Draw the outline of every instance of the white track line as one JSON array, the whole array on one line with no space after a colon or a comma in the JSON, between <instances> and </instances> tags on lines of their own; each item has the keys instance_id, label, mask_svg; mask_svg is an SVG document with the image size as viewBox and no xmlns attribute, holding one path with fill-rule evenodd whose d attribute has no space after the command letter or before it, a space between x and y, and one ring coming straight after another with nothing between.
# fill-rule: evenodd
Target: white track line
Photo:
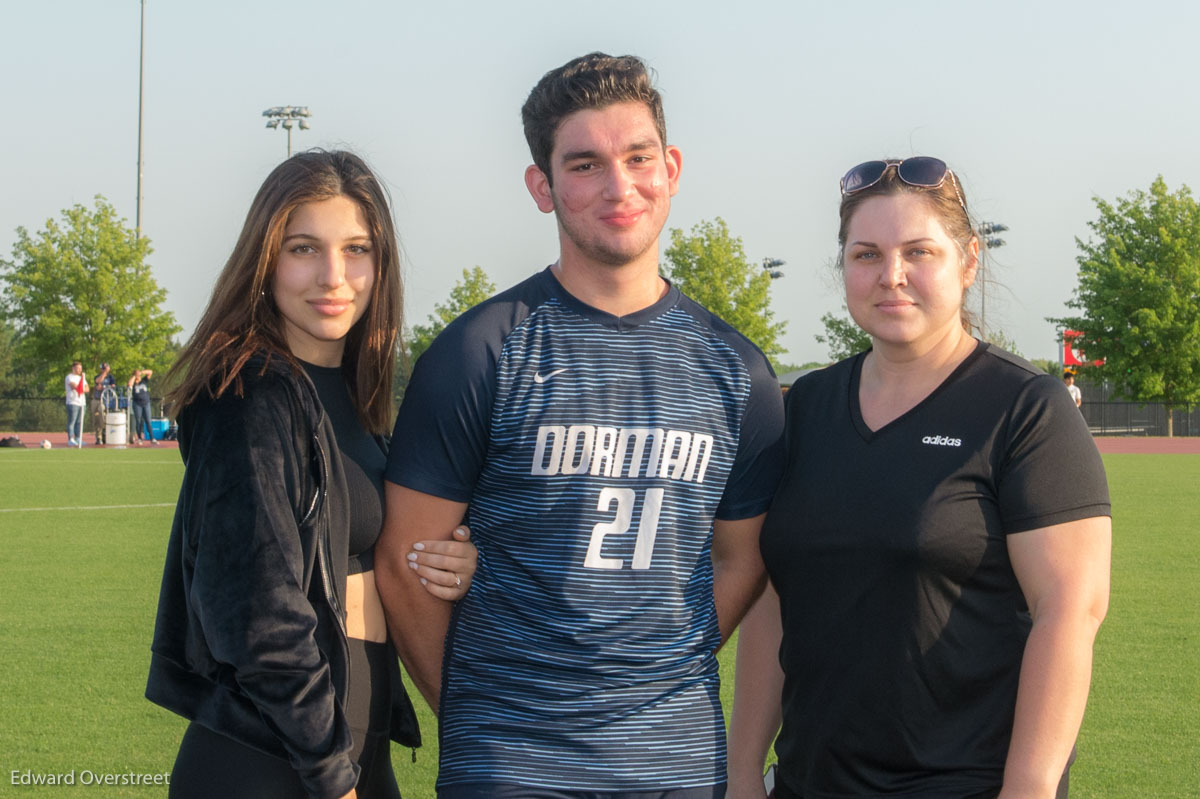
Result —
<instances>
[{"instance_id":1,"label":"white track line","mask_svg":"<svg viewBox=\"0 0 1200 799\"><path fill-rule=\"evenodd\" d=\"M68 464L86 466L101 466L105 468L133 466L168 465L175 465L183 467L182 461L174 459L155 461L144 461L122 462L117 463L109 462L75 461L73 457L69 460L62 458L53 458L39 459L36 465L51 464ZM29 466L31 463L12 461L5 459L0 459L0 466L13 465Z\"/></svg>"},{"instance_id":2,"label":"white track line","mask_svg":"<svg viewBox=\"0 0 1200 799\"><path fill-rule=\"evenodd\" d=\"M5 508L0 508L0 513L30 511L75 511L121 509L155 508L174 507L176 503L166 503L130 504L97 506L49 507Z\"/></svg>"}]
</instances>

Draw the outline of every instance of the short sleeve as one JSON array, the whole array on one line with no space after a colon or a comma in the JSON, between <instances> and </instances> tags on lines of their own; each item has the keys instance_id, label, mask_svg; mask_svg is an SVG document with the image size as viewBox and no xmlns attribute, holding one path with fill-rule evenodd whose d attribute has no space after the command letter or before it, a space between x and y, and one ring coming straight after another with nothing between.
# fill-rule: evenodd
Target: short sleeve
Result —
<instances>
[{"instance_id":1,"label":"short sleeve","mask_svg":"<svg viewBox=\"0 0 1200 799\"><path fill-rule=\"evenodd\" d=\"M469 502L487 454L491 411L495 388L495 373L501 342L497 336L482 335L479 315L471 314L453 322L417 361L396 419L385 477L389 482L455 502Z\"/></svg>"},{"instance_id":2,"label":"short sleeve","mask_svg":"<svg viewBox=\"0 0 1200 799\"><path fill-rule=\"evenodd\" d=\"M1005 533L1010 534L1091 517L1111 515L1110 499L1102 460L1082 415L1069 394L1058 381L1047 374L1028 381L1015 400L1007 424L1003 461L999 464L998 497Z\"/></svg>"},{"instance_id":3,"label":"short sleeve","mask_svg":"<svg viewBox=\"0 0 1200 799\"><path fill-rule=\"evenodd\" d=\"M727 521L749 518L767 512L783 472L785 461L783 436L784 414L781 386L765 358L755 349L747 363L751 379L749 396L744 410L735 459L726 488L716 512L716 518Z\"/></svg>"}]
</instances>

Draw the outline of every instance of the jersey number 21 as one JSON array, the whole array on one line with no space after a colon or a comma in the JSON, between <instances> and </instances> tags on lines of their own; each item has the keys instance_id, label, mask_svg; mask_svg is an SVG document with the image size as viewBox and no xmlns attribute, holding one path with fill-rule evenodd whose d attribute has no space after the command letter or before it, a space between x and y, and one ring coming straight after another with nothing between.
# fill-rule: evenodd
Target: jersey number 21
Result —
<instances>
[{"instance_id":1,"label":"jersey number 21","mask_svg":"<svg viewBox=\"0 0 1200 799\"><path fill-rule=\"evenodd\" d=\"M586 568L618 570L624 568L624 560L620 558L608 558L601 555L605 536L628 533L638 495L632 488L619 488L607 487L601 490L597 510L608 513L614 499L617 504L615 517L612 521L597 523L593 528L584 564ZM644 570L650 567L659 518L665 490L661 487L647 489L644 496L631 568Z\"/></svg>"}]
</instances>

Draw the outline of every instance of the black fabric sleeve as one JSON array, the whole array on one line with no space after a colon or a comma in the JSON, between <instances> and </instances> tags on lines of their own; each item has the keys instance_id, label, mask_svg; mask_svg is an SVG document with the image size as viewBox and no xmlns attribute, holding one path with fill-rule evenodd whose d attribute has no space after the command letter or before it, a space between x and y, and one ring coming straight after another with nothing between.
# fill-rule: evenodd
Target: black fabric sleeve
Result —
<instances>
[{"instance_id":1,"label":"black fabric sleeve","mask_svg":"<svg viewBox=\"0 0 1200 799\"><path fill-rule=\"evenodd\" d=\"M315 642L317 615L305 591L307 566L298 524L312 501L316 483L307 475L310 453L296 451L297 431L310 426L293 391L284 381L267 379L256 384L243 400L226 394L211 412L199 411L182 502L186 502L185 556L194 559L191 582L186 587L191 611L197 616L213 658L229 670L218 678L235 680L238 690L251 700L282 745L311 797L340 797L355 786L359 768L350 760L351 734L337 699L328 661Z\"/></svg>"},{"instance_id":2,"label":"black fabric sleeve","mask_svg":"<svg viewBox=\"0 0 1200 799\"><path fill-rule=\"evenodd\" d=\"M447 327L417 361L395 422L385 477L389 482L451 501L468 502L486 458L495 385L495 373L504 339L514 324L506 304L486 304L473 309Z\"/></svg>"},{"instance_id":3,"label":"black fabric sleeve","mask_svg":"<svg viewBox=\"0 0 1200 799\"><path fill-rule=\"evenodd\" d=\"M786 457L783 440L784 414L781 387L769 364L756 348L743 355L750 374L750 393L744 409L738 444L738 449L726 488L716 512L716 518L727 521L751 518L765 512L770 505L783 471Z\"/></svg>"},{"instance_id":4,"label":"black fabric sleeve","mask_svg":"<svg viewBox=\"0 0 1200 799\"><path fill-rule=\"evenodd\" d=\"M1010 534L1086 518L1111 515L1110 499L1102 460L1081 413L1059 381L1048 375L1041 375L1028 381L1016 398L1007 423L1004 459L999 468L998 496L1005 532Z\"/></svg>"}]
</instances>

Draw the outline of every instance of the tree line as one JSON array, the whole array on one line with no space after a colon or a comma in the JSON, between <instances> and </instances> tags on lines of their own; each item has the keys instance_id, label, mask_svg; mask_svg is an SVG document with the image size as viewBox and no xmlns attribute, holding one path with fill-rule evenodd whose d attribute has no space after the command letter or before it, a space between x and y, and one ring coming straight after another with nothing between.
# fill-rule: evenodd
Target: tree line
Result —
<instances>
[{"instance_id":1,"label":"tree line","mask_svg":"<svg viewBox=\"0 0 1200 799\"><path fill-rule=\"evenodd\" d=\"M180 327L162 305L167 293L156 284L147 260L153 251L147 238L138 238L103 197L97 196L93 207L74 205L34 234L19 226L11 260L0 260L0 397L57 395L71 359L82 360L89 375L105 361L119 378L142 366L164 374L178 351ZM1075 313L1047 320L1082 333L1078 343L1095 366L1087 367L1089 379L1111 383L1116 395L1138 402L1160 402L1177 409L1200 401L1200 208L1186 185L1171 193L1160 175L1147 192L1135 191L1113 202L1094 197L1099 217L1090 223L1091 239L1077 239L1078 286L1065 305ZM720 217L696 224L689 232L672 228L661 272L687 294L719 316L758 346L781 372L795 367L781 362L786 321L776 319L770 305L773 273L766 258L762 263L749 260L742 242ZM444 303L438 303L426 321L407 330L402 360L411 365L455 317L495 293L496 287L481 266L465 269ZM867 349L871 339L847 316L827 311L821 318L824 331L815 338L827 347L831 362ZM1012 350L1012 342L1000 331L983 331L990 341ZM1050 372L1058 366L1046 360L1037 364ZM396 387L402 393L405 368Z\"/></svg>"},{"instance_id":2,"label":"tree line","mask_svg":"<svg viewBox=\"0 0 1200 799\"><path fill-rule=\"evenodd\" d=\"M82 361L89 379L106 361L121 386L137 367L163 371L173 362L178 346L175 337L181 330L172 313L161 308L167 293L155 282L147 258L153 251L147 238L138 238L102 196L97 196L92 207L77 205L63 211L60 219L51 219L35 234L18 226L11 260L0 260L0 311L0 398L22 398L63 395L63 380L73 360Z\"/></svg>"}]
</instances>

